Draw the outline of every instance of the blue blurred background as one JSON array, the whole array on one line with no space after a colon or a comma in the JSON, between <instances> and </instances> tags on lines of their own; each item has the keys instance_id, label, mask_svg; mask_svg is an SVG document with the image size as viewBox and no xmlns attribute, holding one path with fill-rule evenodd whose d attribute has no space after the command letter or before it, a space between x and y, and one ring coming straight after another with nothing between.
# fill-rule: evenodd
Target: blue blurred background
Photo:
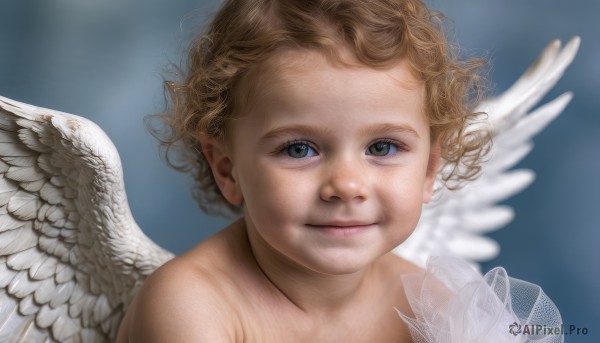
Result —
<instances>
[{"instance_id":1,"label":"blue blurred background","mask_svg":"<svg viewBox=\"0 0 600 343\"><path fill-rule=\"evenodd\" d=\"M223 219L206 217L196 206L190 195L191 180L169 169L159 157L157 143L145 129L143 117L163 110L162 80L168 62L180 63L189 38L217 11L219 1L179 0L171 1L145 0L72 0L4 2L0 7L0 95L24 102L85 116L99 124L114 142L122 157L130 205L139 224L148 235L164 247L178 254L188 249L226 224ZM508 227L491 235L500 242L502 249L499 257L483 265L484 271L501 264L512 275L541 285L561 310L564 323L588 328L588 335L567 337L567 342L596 342L600 340L600 277L598 265L600 258L600 121L597 112L600 84L600 30L596 20L600 12L600 3L590 0L565 1L527 0L480 1L474 0L429 0L429 4L445 13L452 21L456 35L454 39L464 48L490 59L494 67L491 76L496 92L504 91L526 68L549 42L556 38L565 41L576 35L582 36L582 46L574 63L546 100L570 90L575 93L574 99L563 114L535 139L536 148L519 166L537 171L537 182L507 202L516 209L516 219Z\"/></svg>"}]
</instances>

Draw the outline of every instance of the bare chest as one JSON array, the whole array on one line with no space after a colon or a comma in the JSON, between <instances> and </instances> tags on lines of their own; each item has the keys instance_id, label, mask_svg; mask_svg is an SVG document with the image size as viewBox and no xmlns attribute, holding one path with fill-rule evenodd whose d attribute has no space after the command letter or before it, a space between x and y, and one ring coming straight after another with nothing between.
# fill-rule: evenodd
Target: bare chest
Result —
<instances>
[{"instance_id":1,"label":"bare chest","mask_svg":"<svg viewBox=\"0 0 600 343\"><path fill-rule=\"evenodd\" d=\"M333 342L358 343L384 342L412 342L407 326L396 313L393 302L388 298L384 304L381 300L374 300L370 306L360 306L342 315L335 315L312 317L304 313L278 308L270 308L267 304L260 308L245 309L241 311L242 315L237 337L237 342L320 342L324 343Z\"/></svg>"}]
</instances>

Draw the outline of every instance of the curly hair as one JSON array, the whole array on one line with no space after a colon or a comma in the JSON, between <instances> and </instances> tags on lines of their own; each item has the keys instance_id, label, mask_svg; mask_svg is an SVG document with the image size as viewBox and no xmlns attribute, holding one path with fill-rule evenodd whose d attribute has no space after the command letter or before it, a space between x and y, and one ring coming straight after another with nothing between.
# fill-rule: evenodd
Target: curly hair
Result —
<instances>
[{"instance_id":1,"label":"curly hair","mask_svg":"<svg viewBox=\"0 0 600 343\"><path fill-rule=\"evenodd\" d=\"M164 147L167 163L177 170L191 173L195 182L193 194L201 208L209 214L240 213L240 208L229 204L222 195L215 182L209 165L201 152L200 135L225 138L228 121L236 116L237 110L251 103L251 94L245 85L256 81L256 72L264 62L285 50L302 49L317 50L330 60L343 63L342 50L351 52L355 61L364 66L377 69L391 68L401 60L406 60L413 72L426 86L426 106L432 141L439 142L443 164L439 174L443 185L451 189L460 187L464 181L474 179L480 172L482 159L489 150L490 141L488 132L478 125L483 114L473 110L483 94L482 79L479 72L485 61L478 58L460 59L456 50L446 39L442 25L444 17L441 13L429 10L420 0L227 0L204 33L200 35L190 44L188 62L183 68L183 81L165 81L165 90L171 101L165 114L158 115L167 124L167 132L158 137Z\"/></svg>"}]
</instances>

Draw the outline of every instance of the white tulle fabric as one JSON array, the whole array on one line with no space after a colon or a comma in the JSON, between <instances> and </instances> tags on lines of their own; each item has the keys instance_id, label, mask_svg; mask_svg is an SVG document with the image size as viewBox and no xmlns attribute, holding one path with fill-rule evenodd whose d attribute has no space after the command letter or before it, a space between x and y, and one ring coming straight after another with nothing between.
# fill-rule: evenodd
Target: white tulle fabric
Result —
<instances>
[{"instance_id":1,"label":"white tulle fabric","mask_svg":"<svg viewBox=\"0 0 600 343\"><path fill-rule=\"evenodd\" d=\"M491 342L541 342L548 343L563 342L563 335L546 334L542 331L535 336L531 329L538 325L548 328L560 327L562 323L560 313L554 304L539 286L508 276L504 268L498 267L490 271L483 276L470 265L454 257L431 257L428 262L426 270L422 272L406 274L402 279L407 297L412 310L412 314L397 312L408 325L414 342L442 343Z\"/></svg>"}]
</instances>

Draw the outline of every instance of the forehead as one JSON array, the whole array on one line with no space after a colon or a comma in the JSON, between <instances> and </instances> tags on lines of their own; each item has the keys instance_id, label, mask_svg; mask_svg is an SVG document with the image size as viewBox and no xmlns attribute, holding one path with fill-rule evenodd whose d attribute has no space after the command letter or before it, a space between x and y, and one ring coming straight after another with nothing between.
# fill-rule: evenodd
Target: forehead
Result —
<instances>
[{"instance_id":1,"label":"forehead","mask_svg":"<svg viewBox=\"0 0 600 343\"><path fill-rule=\"evenodd\" d=\"M323 54L314 50L285 50L276 54L261 64L252 77L256 86L255 95L262 96L267 96L272 92L283 92L297 88L305 90L308 94L313 88L308 85L318 86L322 83L326 83L330 86L339 86L345 89L349 87L362 87L364 92L376 91L380 92L388 90L391 94L400 89L411 92L420 92L424 87L424 83L415 76L407 61L401 60L384 69L375 69L364 65L355 60L350 54L342 50L336 59L327 57ZM370 87L375 83L380 87Z\"/></svg>"},{"instance_id":2,"label":"forehead","mask_svg":"<svg viewBox=\"0 0 600 343\"><path fill-rule=\"evenodd\" d=\"M248 115L256 110L263 111L267 107L303 107L304 111L317 106L321 111L325 108L335 111L337 107L344 107L349 100L356 106L363 106L365 114L380 107L408 107L425 114L425 83L417 79L406 61L401 60L385 69L376 69L360 64L347 54L341 54L339 60L332 60L319 52L310 50L288 50L277 54L249 73L246 81L247 91L242 95L246 97L246 106L240 109L240 116Z\"/></svg>"},{"instance_id":3,"label":"forehead","mask_svg":"<svg viewBox=\"0 0 600 343\"><path fill-rule=\"evenodd\" d=\"M256 134L283 125L315 125L331 130L343 126L347 128L355 128L387 123L417 127L423 136L428 136L428 122L425 113L424 99L425 89L423 83L415 78L406 62L401 61L387 69L376 69L355 63L334 63L318 52L310 51L289 51L276 56L259 69L255 69L255 76L248 81L254 90L247 93L249 106L241 108L238 117L231 122L231 129L242 126Z\"/></svg>"}]
</instances>

